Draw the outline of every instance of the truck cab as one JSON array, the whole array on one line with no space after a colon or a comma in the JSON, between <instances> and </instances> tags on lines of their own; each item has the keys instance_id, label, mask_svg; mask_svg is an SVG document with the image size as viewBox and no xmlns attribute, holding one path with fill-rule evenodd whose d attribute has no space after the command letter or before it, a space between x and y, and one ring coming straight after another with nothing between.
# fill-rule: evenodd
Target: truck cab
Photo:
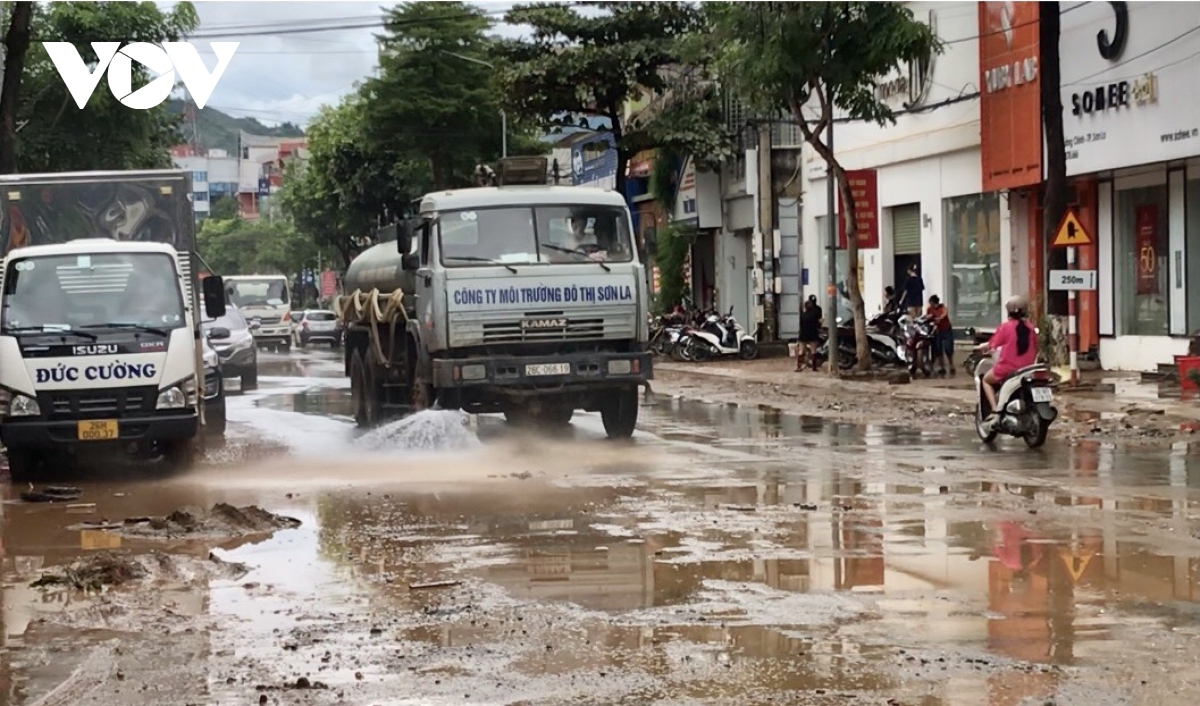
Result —
<instances>
[{"instance_id":1,"label":"truck cab","mask_svg":"<svg viewBox=\"0 0 1200 706\"><path fill-rule=\"evenodd\" d=\"M286 349L290 347L292 338L292 314L290 284L285 275L235 275L224 277L229 302L236 306L249 323L256 343L260 345L269 345Z\"/></svg>"}]
</instances>

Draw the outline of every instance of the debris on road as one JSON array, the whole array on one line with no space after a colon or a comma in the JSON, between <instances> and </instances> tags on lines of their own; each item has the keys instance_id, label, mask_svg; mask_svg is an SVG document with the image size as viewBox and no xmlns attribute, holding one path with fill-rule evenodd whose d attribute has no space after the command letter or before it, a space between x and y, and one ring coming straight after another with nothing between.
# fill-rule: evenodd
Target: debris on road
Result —
<instances>
[{"instance_id":1,"label":"debris on road","mask_svg":"<svg viewBox=\"0 0 1200 706\"><path fill-rule=\"evenodd\" d=\"M409 590L418 590L440 588L454 587L460 585L462 581L456 580L444 580L440 581L437 581L421 583L409 583Z\"/></svg>"},{"instance_id":2,"label":"debris on road","mask_svg":"<svg viewBox=\"0 0 1200 706\"><path fill-rule=\"evenodd\" d=\"M217 503L208 512L192 509L177 510L162 518L140 517L127 519L119 530L122 534L146 538L176 538L181 536L214 538L240 536L249 534L268 533L282 529L292 529L300 526L301 522L294 518L274 514L253 505L238 508L225 503Z\"/></svg>"},{"instance_id":3,"label":"debris on road","mask_svg":"<svg viewBox=\"0 0 1200 706\"><path fill-rule=\"evenodd\" d=\"M83 591L96 591L109 587L116 587L132 582L150 578L167 578L192 577L195 573L231 578L245 574L249 569L244 564L226 562L210 554L206 561L188 557L155 552L148 555L131 555L106 551L80 559L72 563L44 573L29 585L34 588L60 586Z\"/></svg>"},{"instance_id":4,"label":"debris on road","mask_svg":"<svg viewBox=\"0 0 1200 706\"><path fill-rule=\"evenodd\" d=\"M76 500L82 495L81 489L73 487L49 486L40 491L34 490L31 483L28 491L21 492L20 497L23 501L30 502L68 502Z\"/></svg>"}]
</instances>

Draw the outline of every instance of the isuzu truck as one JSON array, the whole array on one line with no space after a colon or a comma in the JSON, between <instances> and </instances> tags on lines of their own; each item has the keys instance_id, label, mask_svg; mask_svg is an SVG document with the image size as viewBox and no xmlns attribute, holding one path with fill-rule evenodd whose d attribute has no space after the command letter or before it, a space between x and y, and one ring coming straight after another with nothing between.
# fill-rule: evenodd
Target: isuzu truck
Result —
<instances>
[{"instance_id":1,"label":"isuzu truck","mask_svg":"<svg viewBox=\"0 0 1200 706\"><path fill-rule=\"evenodd\" d=\"M69 173L0 176L0 432L13 478L36 478L48 462L105 448L161 457L175 466L192 460L203 419L205 368L199 330L201 297L194 268L195 239L189 175L181 170ZM220 276L205 277L203 303L211 317L225 313L225 291Z\"/></svg>"}]
</instances>

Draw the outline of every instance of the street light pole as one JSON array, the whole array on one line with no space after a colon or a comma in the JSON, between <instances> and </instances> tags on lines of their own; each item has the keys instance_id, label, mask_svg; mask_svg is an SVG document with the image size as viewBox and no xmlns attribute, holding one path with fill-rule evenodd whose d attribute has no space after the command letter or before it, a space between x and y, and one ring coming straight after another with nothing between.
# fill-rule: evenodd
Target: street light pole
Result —
<instances>
[{"instance_id":1,"label":"street light pole","mask_svg":"<svg viewBox=\"0 0 1200 706\"><path fill-rule=\"evenodd\" d=\"M445 54L472 63L478 64L494 70L495 66L491 62L445 50L440 50ZM506 111L501 108L500 113L502 121L502 158L508 157L507 138L507 120Z\"/></svg>"}]
</instances>

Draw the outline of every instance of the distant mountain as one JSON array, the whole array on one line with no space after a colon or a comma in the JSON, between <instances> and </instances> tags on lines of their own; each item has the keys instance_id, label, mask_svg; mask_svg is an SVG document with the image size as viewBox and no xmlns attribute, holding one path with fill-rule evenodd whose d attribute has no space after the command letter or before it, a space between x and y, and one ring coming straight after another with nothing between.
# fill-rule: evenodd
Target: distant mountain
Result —
<instances>
[{"instance_id":1,"label":"distant mountain","mask_svg":"<svg viewBox=\"0 0 1200 706\"><path fill-rule=\"evenodd\" d=\"M197 125L201 147L207 149L223 149L232 155L237 152L239 131L244 130L255 135L283 137L298 137L304 134L301 128L291 123L283 123L276 127L268 127L252 117L236 118L210 106L197 111ZM175 115L184 111L184 101L172 99L168 103L168 110ZM181 126L184 143L190 139L191 128L186 122Z\"/></svg>"}]
</instances>

